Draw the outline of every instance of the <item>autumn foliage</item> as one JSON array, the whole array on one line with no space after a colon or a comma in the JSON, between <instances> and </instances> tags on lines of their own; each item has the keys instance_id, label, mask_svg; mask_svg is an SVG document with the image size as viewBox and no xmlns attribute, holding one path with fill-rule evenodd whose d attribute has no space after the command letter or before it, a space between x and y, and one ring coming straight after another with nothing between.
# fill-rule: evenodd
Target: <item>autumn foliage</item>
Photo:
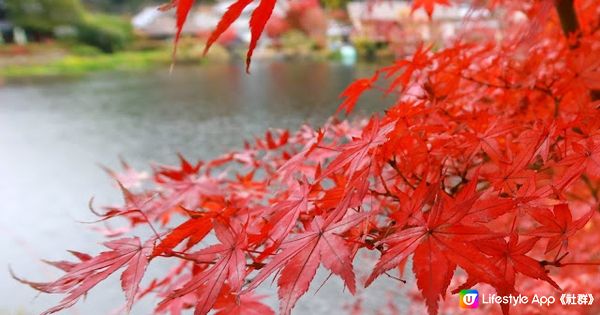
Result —
<instances>
[{"instance_id":1,"label":"autumn foliage","mask_svg":"<svg viewBox=\"0 0 600 315\"><path fill-rule=\"evenodd\" d=\"M39 283L18 279L42 292L64 294L64 300L45 315L72 306L102 280L119 273L127 302L122 311L127 313L135 302L149 295L158 299L155 314L176 314L185 309L195 309L195 314L273 314L254 290L274 278L278 288L279 312L287 315L309 288L319 266L343 281L350 295L383 277L402 278L419 290L405 298L419 300L412 310L435 314L445 307L452 313L458 307L455 299L444 305L443 300L468 287L499 294L530 294L591 293L600 298L600 214L600 103L596 92L600 89L600 1L588 0L574 1L477 1L502 12L507 26L500 40L493 38L483 42L454 41L441 50L422 44L414 54L353 83L342 94L344 99L339 111L351 113L364 91L378 91L395 102L383 113L350 122L334 117L317 130L305 125L297 131L271 130L237 150L208 161L190 161L182 157L179 166L156 166L150 179L144 180L125 163L123 172L111 173L123 191L124 204L95 211L102 221L127 219L129 231L108 234L103 253L90 255L72 251L75 261L49 262L66 273L53 282ZM253 38L248 54L249 59L274 5L274 0L260 0L249 22ZM240 0L231 6L207 44L207 49L251 1ZM543 311L558 314L599 314L598 306L563 306L556 304ZM171 262L172 270L156 278L143 277L147 266L158 260ZM356 266L360 252L376 252L377 262L360 267L369 273L359 276ZM193 1L174 1L181 26ZM414 1L431 13L435 4L448 4L446 0ZM144 240L134 235L141 229L151 230L153 236ZM539 308L520 307L516 312L525 314L541 312ZM567 7L577 18L574 24L565 19ZM510 313L510 306L504 305L488 311ZM179 225L173 219L185 217Z\"/></svg>"}]
</instances>

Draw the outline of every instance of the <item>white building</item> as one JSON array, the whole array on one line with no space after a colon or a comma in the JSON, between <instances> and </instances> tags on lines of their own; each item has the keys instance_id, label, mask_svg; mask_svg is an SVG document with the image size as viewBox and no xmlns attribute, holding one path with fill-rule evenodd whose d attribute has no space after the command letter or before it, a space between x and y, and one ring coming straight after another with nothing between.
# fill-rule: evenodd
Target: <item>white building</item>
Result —
<instances>
[{"instance_id":1,"label":"white building","mask_svg":"<svg viewBox=\"0 0 600 315\"><path fill-rule=\"evenodd\" d=\"M497 24L491 17L488 11L484 9L472 9L467 5L436 6L431 21L426 12L421 8L413 12L411 1L379 1L370 3L363 1L352 1L347 4L347 11L355 32L355 36L363 36L376 41L389 42L400 40L414 40L437 41L449 39L455 35L463 28L465 21L477 22L486 21L491 28L497 28Z\"/></svg>"}]
</instances>

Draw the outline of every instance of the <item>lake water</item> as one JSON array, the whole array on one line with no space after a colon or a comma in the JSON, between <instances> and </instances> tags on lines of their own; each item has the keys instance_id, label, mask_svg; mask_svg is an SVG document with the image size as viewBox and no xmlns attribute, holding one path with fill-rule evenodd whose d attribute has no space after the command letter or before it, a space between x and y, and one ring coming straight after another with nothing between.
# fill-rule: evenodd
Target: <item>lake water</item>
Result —
<instances>
[{"instance_id":1,"label":"lake water","mask_svg":"<svg viewBox=\"0 0 600 315\"><path fill-rule=\"evenodd\" d=\"M253 65L252 75L246 75L242 64L218 64L195 67L179 67L171 75L166 69L129 73L100 73L78 78L57 78L11 83L0 87L0 297L0 314L36 314L59 301L59 296L37 295L35 291L12 280L8 272L8 265L19 275L31 280L46 281L54 278L60 273L38 261L42 259L57 260L68 258L66 248L94 253L100 250L98 234L79 222L92 219L86 207L89 197L95 196L98 204L119 202L119 194L98 164L117 167L120 155L138 169L149 169L149 162L176 163L176 151L192 159L206 159L240 146L245 138L264 133L268 127L295 129L304 122L319 124L335 111L339 103L338 94L356 77L372 74L373 66L345 66L340 64L303 62L293 63L256 61ZM64 313L69 314L108 314L124 301L116 276L93 289L89 297ZM326 314L338 309L348 300L348 293L342 292L342 283L333 277L316 295L310 293L298 302L296 314ZM373 306L387 303L382 290L391 283L383 280L367 291L366 303ZM380 98L368 95L359 110L364 114L382 109ZM149 314L155 301L146 299L133 309L133 314ZM275 294L266 301L276 306ZM317 279L312 289L321 285ZM271 293L275 288L265 288Z\"/></svg>"}]
</instances>

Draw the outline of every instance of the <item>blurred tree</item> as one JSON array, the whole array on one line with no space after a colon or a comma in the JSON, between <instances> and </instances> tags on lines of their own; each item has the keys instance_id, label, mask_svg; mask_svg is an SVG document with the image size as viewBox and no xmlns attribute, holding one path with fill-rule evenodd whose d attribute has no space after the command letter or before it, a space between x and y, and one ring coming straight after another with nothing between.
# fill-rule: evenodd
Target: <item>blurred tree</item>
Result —
<instances>
[{"instance_id":1,"label":"blurred tree","mask_svg":"<svg viewBox=\"0 0 600 315\"><path fill-rule=\"evenodd\" d=\"M104 52L110 53L124 49L133 39L133 31L130 22L117 16L104 14L89 14L85 16L85 21L77 26L77 40L82 43L98 48Z\"/></svg>"},{"instance_id":2,"label":"blurred tree","mask_svg":"<svg viewBox=\"0 0 600 315\"><path fill-rule=\"evenodd\" d=\"M6 4L4 0L0 0L0 45L8 41L12 41L12 28L10 24L7 20L7 11Z\"/></svg>"},{"instance_id":3,"label":"blurred tree","mask_svg":"<svg viewBox=\"0 0 600 315\"><path fill-rule=\"evenodd\" d=\"M85 11L79 0L6 0L10 20L16 25L20 26L36 37L49 37L53 35L56 28L62 26L70 26L77 25L83 22Z\"/></svg>"},{"instance_id":4,"label":"blurred tree","mask_svg":"<svg viewBox=\"0 0 600 315\"><path fill-rule=\"evenodd\" d=\"M136 12L143 7L153 5L161 4L167 2L166 0L83 0L83 3L93 9L105 12L120 13L131 13Z\"/></svg>"},{"instance_id":5,"label":"blurred tree","mask_svg":"<svg viewBox=\"0 0 600 315\"><path fill-rule=\"evenodd\" d=\"M36 40L47 38L55 38L70 40L98 48L105 52L113 52L124 48L132 37L132 30L129 22L116 16L89 13L84 7L80 0L6 0L10 20L16 25L25 29L30 37Z\"/></svg>"},{"instance_id":6,"label":"blurred tree","mask_svg":"<svg viewBox=\"0 0 600 315\"><path fill-rule=\"evenodd\" d=\"M7 17L7 11L6 4L4 0L0 0L0 21L5 20Z\"/></svg>"},{"instance_id":7,"label":"blurred tree","mask_svg":"<svg viewBox=\"0 0 600 315\"><path fill-rule=\"evenodd\" d=\"M346 4L352 0L320 0L320 1L324 8L329 9L344 9L346 8Z\"/></svg>"}]
</instances>

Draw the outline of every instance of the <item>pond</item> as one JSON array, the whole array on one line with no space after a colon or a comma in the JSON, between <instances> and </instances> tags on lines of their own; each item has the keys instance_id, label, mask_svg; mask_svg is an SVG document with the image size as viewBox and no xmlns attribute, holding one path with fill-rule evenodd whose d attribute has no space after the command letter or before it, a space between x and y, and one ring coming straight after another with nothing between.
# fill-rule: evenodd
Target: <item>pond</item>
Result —
<instances>
[{"instance_id":1,"label":"pond","mask_svg":"<svg viewBox=\"0 0 600 315\"><path fill-rule=\"evenodd\" d=\"M59 275L54 269L42 263L40 259L58 260L68 258L65 249L96 253L101 249L98 234L89 225L78 223L92 218L87 209L88 198L95 196L98 204L119 202L119 194L99 164L117 168L120 155L138 169L149 169L149 163L175 163L179 152L192 159L207 159L242 145L243 139L262 134L268 127L296 129L303 123L320 124L335 111L339 102L338 95L355 77L370 75L375 66L367 65L353 67L334 63L300 62L295 63L258 61L253 64L252 75L246 75L242 64L232 63L176 68L172 74L166 69L126 73L122 72L100 73L78 78L57 78L10 83L0 88L0 208L0 267L0 293L0 314L36 314L59 301L59 296L36 296L36 292L10 278L6 266L10 266L17 274L31 280L46 281ZM108 314L124 301L116 276L110 282L97 286L85 301L64 312L68 314ZM310 293L298 303L298 313L326 314L328 310L341 308L348 295L339 281L333 279L315 295ZM372 101L363 102L359 110L364 114L382 109L380 98L367 95ZM148 314L154 302L147 299L134 308L133 314ZM320 281L316 279L311 289L318 288ZM277 305L273 295L267 302ZM371 300L384 299L381 295Z\"/></svg>"}]
</instances>

